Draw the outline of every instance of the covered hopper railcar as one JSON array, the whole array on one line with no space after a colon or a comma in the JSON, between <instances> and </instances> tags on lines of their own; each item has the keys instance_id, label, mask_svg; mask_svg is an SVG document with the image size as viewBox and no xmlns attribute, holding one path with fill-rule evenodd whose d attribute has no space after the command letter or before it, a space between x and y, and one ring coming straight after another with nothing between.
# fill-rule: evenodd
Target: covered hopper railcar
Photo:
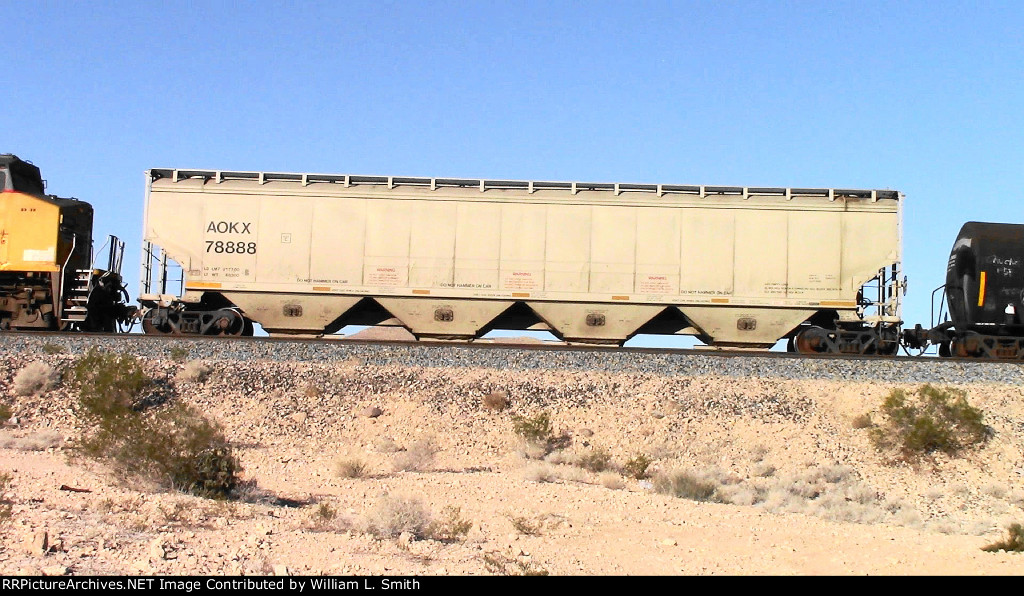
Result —
<instances>
[{"instance_id":1,"label":"covered hopper railcar","mask_svg":"<svg viewBox=\"0 0 1024 596\"><path fill-rule=\"evenodd\" d=\"M902 197L897 191L721 187L612 183L551 182L154 169L147 172L141 299L147 333L251 334L253 320L271 334L328 334L348 325L401 324L419 338L474 339L494 329L544 329L569 342L621 344L637 333L694 335L706 344L766 348L787 337L792 348L808 352L894 353L898 345L902 288L900 232ZM163 262L179 263L185 280L181 294L168 291Z\"/></svg>"}]
</instances>

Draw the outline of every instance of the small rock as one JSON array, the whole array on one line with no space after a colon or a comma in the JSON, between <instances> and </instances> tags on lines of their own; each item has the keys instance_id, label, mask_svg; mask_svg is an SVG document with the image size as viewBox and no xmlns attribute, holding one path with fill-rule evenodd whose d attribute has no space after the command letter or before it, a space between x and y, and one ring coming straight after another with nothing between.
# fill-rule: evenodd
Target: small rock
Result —
<instances>
[{"instance_id":1,"label":"small rock","mask_svg":"<svg viewBox=\"0 0 1024 596\"><path fill-rule=\"evenodd\" d=\"M149 548L149 556L150 560L162 560L172 558L168 556L171 549L169 547L166 543L166 538L162 536L159 536L151 541Z\"/></svg>"},{"instance_id":2,"label":"small rock","mask_svg":"<svg viewBox=\"0 0 1024 596\"><path fill-rule=\"evenodd\" d=\"M68 574L68 568L64 566L60 565L55 565L42 568L42 574L46 576L63 576Z\"/></svg>"},{"instance_id":3,"label":"small rock","mask_svg":"<svg viewBox=\"0 0 1024 596\"><path fill-rule=\"evenodd\" d=\"M273 572L275 576L289 576L290 574L288 567L284 565L280 564L274 564L273 567Z\"/></svg>"},{"instance_id":4,"label":"small rock","mask_svg":"<svg viewBox=\"0 0 1024 596\"><path fill-rule=\"evenodd\" d=\"M361 415L365 417L374 418L381 416L383 412L380 407L374 406L369 407L365 408L361 411Z\"/></svg>"},{"instance_id":5,"label":"small rock","mask_svg":"<svg viewBox=\"0 0 1024 596\"><path fill-rule=\"evenodd\" d=\"M297 412L290 415L291 419L298 424L304 424L308 416L307 412Z\"/></svg>"},{"instance_id":6,"label":"small rock","mask_svg":"<svg viewBox=\"0 0 1024 596\"><path fill-rule=\"evenodd\" d=\"M591 429L587 428L584 428L579 431L579 435L587 438L592 437L594 433Z\"/></svg>"},{"instance_id":7,"label":"small rock","mask_svg":"<svg viewBox=\"0 0 1024 596\"><path fill-rule=\"evenodd\" d=\"M49 548L49 538L48 533L44 530L33 533L31 537L26 541L25 546L29 554L38 555L45 554Z\"/></svg>"},{"instance_id":8,"label":"small rock","mask_svg":"<svg viewBox=\"0 0 1024 596\"><path fill-rule=\"evenodd\" d=\"M402 545L409 545L414 539L413 533L407 532L402 532L398 538L398 543Z\"/></svg>"},{"instance_id":9,"label":"small rock","mask_svg":"<svg viewBox=\"0 0 1024 596\"><path fill-rule=\"evenodd\" d=\"M665 546L677 546L678 542L674 539L668 538L661 540L661 544Z\"/></svg>"}]
</instances>

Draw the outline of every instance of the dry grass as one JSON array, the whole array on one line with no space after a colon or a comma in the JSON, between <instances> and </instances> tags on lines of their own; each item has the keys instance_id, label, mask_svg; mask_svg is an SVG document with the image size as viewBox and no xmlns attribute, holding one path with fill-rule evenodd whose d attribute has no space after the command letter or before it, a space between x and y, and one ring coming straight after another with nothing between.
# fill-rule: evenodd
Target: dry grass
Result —
<instances>
[{"instance_id":1,"label":"dry grass","mask_svg":"<svg viewBox=\"0 0 1024 596\"><path fill-rule=\"evenodd\" d=\"M625 482L621 476L612 472L607 472L600 475L600 482L603 487L613 490L620 490L626 487Z\"/></svg>"},{"instance_id":2,"label":"dry grass","mask_svg":"<svg viewBox=\"0 0 1024 596\"><path fill-rule=\"evenodd\" d=\"M449 505L443 508L441 514L440 518L430 523L427 528L427 535L432 539L444 542L453 542L464 539L472 528L472 522L461 517L461 508Z\"/></svg>"},{"instance_id":3,"label":"dry grass","mask_svg":"<svg viewBox=\"0 0 1024 596\"><path fill-rule=\"evenodd\" d=\"M350 478L348 479L361 478L367 476L369 468L364 460L352 458L354 459L344 459L337 462L335 468L336 475L341 478Z\"/></svg>"},{"instance_id":4,"label":"dry grass","mask_svg":"<svg viewBox=\"0 0 1024 596\"><path fill-rule=\"evenodd\" d=\"M525 467L523 471L523 477L526 481L539 483L554 482L558 480L558 475L550 464L542 463L538 462Z\"/></svg>"},{"instance_id":5,"label":"dry grass","mask_svg":"<svg viewBox=\"0 0 1024 596\"><path fill-rule=\"evenodd\" d=\"M54 431L42 431L42 432L30 434L23 437L0 437L0 448L10 449L22 451L44 451L48 449L60 447L63 443L63 437L58 433Z\"/></svg>"},{"instance_id":6,"label":"dry grass","mask_svg":"<svg viewBox=\"0 0 1024 596\"><path fill-rule=\"evenodd\" d=\"M759 461L754 464L751 469L751 474L757 477L765 478L773 476L777 470L775 466L767 462Z\"/></svg>"},{"instance_id":7,"label":"dry grass","mask_svg":"<svg viewBox=\"0 0 1024 596\"><path fill-rule=\"evenodd\" d=\"M42 394L51 390L58 383L58 375L50 365L40 361L35 361L22 368L14 377L12 386L16 395L25 396Z\"/></svg>"},{"instance_id":8,"label":"dry grass","mask_svg":"<svg viewBox=\"0 0 1024 596\"><path fill-rule=\"evenodd\" d=\"M502 411L508 408L510 404L507 393L503 391L496 391L484 395L481 401L482 405L486 410L498 412Z\"/></svg>"},{"instance_id":9,"label":"dry grass","mask_svg":"<svg viewBox=\"0 0 1024 596\"><path fill-rule=\"evenodd\" d=\"M717 484L694 473L686 471L676 471L656 476L653 483L654 489L660 493L697 501L715 501L719 500L716 495Z\"/></svg>"},{"instance_id":10,"label":"dry grass","mask_svg":"<svg viewBox=\"0 0 1024 596\"><path fill-rule=\"evenodd\" d=\"M430 468L435 458L438 448L434 439L428 437L420 439L413 443L407 450L396 453L392 459L392 467L395 472L408 471L424 471Z\"/></svg>"},{"instance_id":11,"label":"dry grass","mask_svg":"<svg viewBox=\"0 0 1024 596\"><path fill-rule=\"evenodd\" d=\"M869 413L866 413L861 415L855 416L851 421L851 427L858 430L863 429L871 428L873 425L871 417Z\"/></svg>"},{"instance_id":12,"label":"dry grass","mask_svg":"<svg viewBox=\"0 0 1024 596\"><path fill-rule=\"evenodd\" d=\"M393 439L387 436L374 437L371 448L372 451L378 453L395 453L402 450L401 446Z\"/></svg>"},{"instance_id":13,"label":"dry grass","mask_svg":"<svg viewBox=\"0 0 1024 596\"><path fill-rule=\"evenodd\" d=\"M175 382L180 383L201 383L205 381L213 371L212 365L202 361L194 360L186 363L182 369L175 376Z\"/></svg>"},{"instance_id":14,"label":"dry grass","mask_svg":"<svg viewBox=\"0 0 1024 596\"><path fill-rule=\"evenodd\" d=\"M426 537L433 521L430 513L418 499L387 495L383 495L364 515L362 519L362 528L368 533L379 538L393 538L407 532L415 538L422 538Z\"/></svg>"}]
</instances>

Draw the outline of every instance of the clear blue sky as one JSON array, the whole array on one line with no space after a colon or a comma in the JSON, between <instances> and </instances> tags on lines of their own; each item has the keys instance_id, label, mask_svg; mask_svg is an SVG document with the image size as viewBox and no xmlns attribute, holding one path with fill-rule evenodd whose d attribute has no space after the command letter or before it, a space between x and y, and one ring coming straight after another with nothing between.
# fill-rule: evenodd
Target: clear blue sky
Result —
<instances>
[{"instance_id":1,"label":"clear blue sky","mask_svg":"<svg viewBox=\"0 0 1024 596\"><path fill-rule=\"evenodd\" d=\"M760 186L891 188L906 193L904 267L912 285L904 313L907 323L928 323L930 290L943 283L946 258L959 227L968 220L1024 222L1020 213L1024 152L1024 2L630 2L384 2L60 2L0 0L3 106L0 116L0 152L12 152L41 166L51 193L89 200L97 210L97 234L118 233L129 245L125 272L135 296L145 169L155 167Z\"/></svg>"}]
</instances>

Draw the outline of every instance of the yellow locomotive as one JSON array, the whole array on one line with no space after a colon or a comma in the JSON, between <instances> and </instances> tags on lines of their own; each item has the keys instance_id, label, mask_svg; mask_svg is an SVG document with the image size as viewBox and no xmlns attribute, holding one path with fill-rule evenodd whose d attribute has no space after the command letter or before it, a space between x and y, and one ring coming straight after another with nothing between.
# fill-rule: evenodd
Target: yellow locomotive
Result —
<instances>
[{"instance_id":1,"label":"yellow locomotive","mask_svg":"<svg viewBox=\"0 0 1024 596\"><path fill-rule=\"evenodd\" d=\"M128 296L121 279L120 270L124 243L112 235L108 242L108 263L104 269L93 266L93 208L89 203L71 198L61 198L46 194L39 168L10 154L1 154L0 159L0 329L114 331L134 318L135 308L127 305Z\"/></svg>"}]
</instances>

